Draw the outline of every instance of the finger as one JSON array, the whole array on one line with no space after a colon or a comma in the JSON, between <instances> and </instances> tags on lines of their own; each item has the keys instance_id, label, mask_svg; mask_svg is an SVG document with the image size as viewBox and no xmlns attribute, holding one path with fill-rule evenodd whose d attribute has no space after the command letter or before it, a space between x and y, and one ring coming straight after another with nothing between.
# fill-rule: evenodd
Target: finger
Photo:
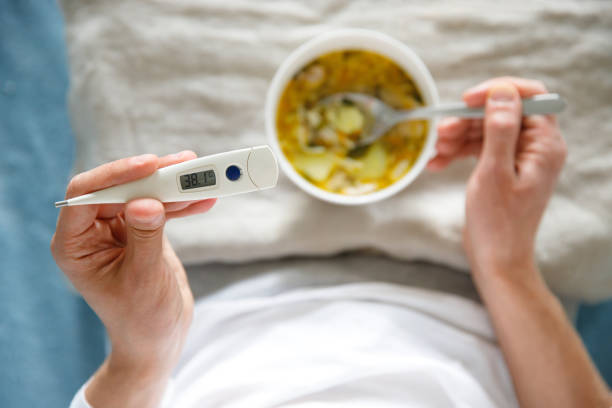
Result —
<instances>
[{"instance_id":1,"label":"finger","mask_svg":"<svg viewBox=\"0 0 612 408\"><path fill-rule=\"evenodd\" d=\"M457 154L457 157L463 157L472 156L479 157L481 153L483 145L481 141L468 141L461 149Z\"/></svg>"},{"instance_id":2,"label":"finger","mask_svg":"<svg viewBox=\"0 0 612 408\"><path fill-rule=\"evenodd\" d=\"M462 152L466 143L473 141L478 143L482 143L482 137L483 119L467 119L447 118L441 122L441 127L439 127L439 137L436 143L436 158L441 156L446 158L440 160L430 161L429 169L432 170L443 168L450 162L448 159L454 160L456 157L462 157L462 155L457 156L458 152Z\"/></svg>"},{"instance_id":3,"label":"finger","mask_svg":"<svg viewBox=\"0 0 612 408\"><path fill-rule=\"evenodd\" d=\"M535 80L513 77L502 77L500 78L496 78L485 81L478 85L465 91L463 95L463 99L466 104L471 107L475 107L484 106L486 101L489 90L496 85L500 83L509 83L516 87L521 98L527 98L538 94L547 93L548 91L542 82Z\"/></svg>"},{"instance_id":4,"label":"finger","mask_svg":"<svg viewBox=\"0 0 612 408\"><path fill-rule=\"evenodd\" d=\"M454 117L449 117L443 119L438 126L438 138L436 144L437 155L448 156L453 154L463 143L465 137L465 133L469 128L470 125L468 120L464 120Z\"/></svg>"},{"instance_id":5,"label":"finger","mask_svg":"<svg viewBox=\"0 0 612 408\"><path fill-rule=\"evenodd\" d=\"M127 241L126 230L125 218L123 213L119 213L118 215L108 220L108 224L111 230L113 237L119 242L124 245L125 245Z\"/></svg>"},{"instance_id":6,"label":"finger","mask_svg":"<svg viewBox=\"0 0 612 408\"><path fill-rule=\"evenodd\" d=\"M497 169L509 174L514 174L514 163L517 143L521 125L521 103L519 94L515 86L509 83L499 83L490 90L486 103L484 129L483 153L481 162L491 168Z\"/></svg>"},{"instance_id":7,"label":"finger","mask_svg":"<svg viewBox=\"0 0 612 408\"><path fill-rule=\"evenodd\" d=\"M115 217L125 209L125 204L104 204L99 206L97 218L102 219L111 219ZM191 201L175 202L171 202L163 203L167 213L176 211L181 210L185 208L192 203L198 202L196 199Z\"/></svg>"},{"instance_id":8,"label":"finger","mask_svg":"<svg viewBox=\"0 0 612 408\"><path fill-rule=\"evenodd\" d=\"M164 203L164 206L167 214L173 212L179 211L184 209L188 207L190 205L194 203L198 202L198 200L191 200L193 201L173 202Z\"/></svg>"},{"instance_id":9,"label":"finger","mask_svg":"<svg viewBox=\"0 0 612 408\"><path fill-rule=\"evenodd\" d=\"M556 177L564 164L567 153L567 146L558 129L549 129L534 128L521 131L521 136L517 150L517 173L519 177L523 177L527 174L536 175L540 176L545 175Z\"/></svg>"},{"instance_id":10,"label":"finger","mask_svg":"<svg viewBox=\"0 0 612 408\"><path fill-rule=\"evenodd\" d=\"M469 131L470 130L482 130L484 126L484 120L482 119L472 119L471 122Z\"/></svg>"},{"instance_id":11,"label":"finger","mask_svg":"<svg viewBox=\"0 0 612 408\"><path fill-rule=\"evenodd\" d=\"M154 155L146 154L139 156L126 158L105 164L76 176L71 181L67 189L66 198L70 198L142 178L152 174L157 168L158 158ZM57 229L60 236L77 236L88 228L98 215L99 206L93 205L84 205L82 206L70 206L64 207L60 210Z\"/></svg>"},{"instance_id":12,"label":"finger","mask_svg":"<svg viewBox=\"0 0 612 408\"><path fill-rule=\"evenodd\" d=\"M125 209L125 204L109 204L107 205L101 205L98 214L98 218L103 219L111 219L115 217ZM171 202L163 203L166 213L172 212L179 211L187 207L193 203L198 202L196 199L191 201L175 202Z\"/></svg>"},{"instance_id":13,"label":"finger","mask_svg":"<svg viewBox=\"0 0 612 408\"><path fill-rule=\"evenodd\" d=\"M98 206L97 218L102 219L109 219L114 217L125 209L125 204L102 204Z\"/></svg>"},{"instance_id":14,"label":"finger","mask_svg":"<svg viewBox=\"0 0 612 408\"><path fill-rule=\"evenodd\" d=\"M466 119L462 119L455 117L448 117L441 120L437 128L439 138L456 138L462 134L469 129L470 125L470 120Z\"/></svg>"},{"instance_id":15,"label":"finger","mask_svg":"<svg viewBox=\"0 0 612 408\"><path fill-rule=\"evenodd\" d=\"M475 129L471 129L467 132L466 133L465 137L466 141L482 141L483 137L483 128L477 128Z\"/></svg>"},{"instance_id":16,"label":"finger","mask_svg":"<svg viewBox=\"0 0 612 408\"><path fill-rule=\"evenodd\" d=\"M209 210L215 205L216 199L206 199L208 200L203 200L192 204L186 208L182 210L169 213L166 214L167 219L180 218L192 215L203 213Z\"/></svg>"},{"instance_id":17,"label":"finger","mask_svg":"<svg viewBox=\"0 0 612 408\"><path fill-rule=\"evenodd\" d=\"M125 244L127 239L125 230L126 228L123 211L125 207L125 204L117 204L116 206L121 207L121 210L116 212L112 217L109 217L109 224L111 227L112 232L116 239ZM170 213L179 211L183 210L193 204L200 202L201 201L187 201L183 202L176 202L164 203L163 202L166 214L166 219L171 218L169 215Z\"/></svg>"},{"instance_id":18,"label":"finger","mask_svg":"<svg viewBox=\"0 0 612 408\"><path fill-rule=\"evenodd\" d=\"M157 168L162 168L171 165L194 159L197 157L194 152L187 150L181 152L160 157L158 160ZM124 210L125 204L108 204L99 206L97 216L98 218L107 219L115 217L119 213ZM166 203L165 206L167 211L176 211L174 203ZM187 206L186 203L183 208Z\"/></svg>"},{"instance_id":19,"label":"finger","mask_svg":"<svg viewBox=\"0 0 612 408\"><path fill-rule=\"evenodd\" d=\"M437 156L433 159L429 161L427 165L427 169L433 171L439 171L447 167L450 163L456 159L470 156L474 156L478 157L480 155L482 147L482 141L467 141L454 155L450 156Z\"/></svg>"},{"instance_id":20,"label":"finger","mask_svg":"<svg viewBox=\"0 0 612 408\"><path fill-rule=\"evenodd\" d=\"M71 181L67 190L66 199L92 192L145 177L153 173L157 167L158 159L155 155L149 154L121 159L105 164L75 176Z\"/></svg>"},{"instance_id":21,"label":"finger","mask_svg":"<svg viewBox=\"0 0 612 408\"><path fill-rule=\"evenodd\" d=\"M438 138L435 149L443 155L449 155L463 146L466 140L480 136L481 139L482 135L482 119L469 119L447 118L442 120L438 128Z\"/></svg>"},{"instance_id":22,"label":"finger","mask_svg":"<svg viewBox=\"0 0 612 408\"><path fill-rule=\"evenodd\" d=\"M452 161L454 157L446 156L436 156L427 163L426 168L431 171L440 171L447 167Z\"/></svg>"},{"instance_id":23,"label":"finger","mask_svg":"<svg viewBox=\"0 0 612 408\"><path fill-rule=\"evenodd\" d=\"M451 156L455 154L461 147L465 142L466 138L464 136L463 138L453 139L439 139L436 144L436 150L438 155L445 156Z\"/></svg>"},{"instance_id":24,"label":"finger","mask_svg":"<svg viewBox=\"0 0 612 408\"><path fill-rule=\"evenodd\" d=\"M163 228L165 221L165 211L162 203L156 200L146 198L133 200L127 203L125 210L126 236L126 253L125 262L131 265L133 271L154 271L162 260Z\"/></svg>"},{"instance_id":25,"label":"finger","mask_svg":"<svg viewBox=\"0 0 612 408\"><path fill-rule=\"evenodd\" d=\"M556 117L553 115L530 115L532 116L527 116L523 118L522 124L524 129L537 129L535 128L544 129L548 129L552 126L556 126L557 124Z\"/></svg>"},{"instance_id":26,"label":"finger","mask_svg":"<svg viewBox=\"0 0 612 408\"><path fill-rule=\"evenodd\" d=\"M179 163L197 158L197 156L194 152L189 150L185 150L178 153L167 155L159 158L158 168L168 167L167 166Z\"/></svg>"}]
</instances>

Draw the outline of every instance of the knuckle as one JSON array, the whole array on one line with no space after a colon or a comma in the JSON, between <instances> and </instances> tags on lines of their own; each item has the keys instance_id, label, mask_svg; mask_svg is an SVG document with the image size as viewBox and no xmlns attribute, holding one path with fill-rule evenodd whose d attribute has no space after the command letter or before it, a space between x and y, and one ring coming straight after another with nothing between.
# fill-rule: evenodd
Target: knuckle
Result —
<instances>
[{"instance_id":1,"label":"knuckle","mask_svg":"<svg viewBox=\"0 0 612 408\"><path fill-rule=\"evenodd\" d=\"M482 190L483 190L482 185L483 180L478 178L479 177L471 177L468 183L466 190L466 200L467 198L466 205L470 202L470 200L474 198L475 197L479 197Z\"/></svg>"},{"instance_id":2,"label":"knuckle","mask_svg":"<svg viewBox=\"0 0 612 408\"><path fill-rule=\"evenodd\" d=\"M540 115L532 115L524 118L523 121L526 127L531 128L547 128L549 125L547 120L544 116Z\"/></svg>"},{"instance_id":3,"label":"knuckle","mask_svg":"<svg viewBox=\"0 0 612 408\"><path fill-rule=\"evenodd\" d=\"M158 237L160 235L164 233L162 228L147 230L149 229L143 229L132 226L130 228L132 237L133 237L138 241L148 241Z\"/></svg>"},{"instance_id":4,"label":"knuckle","mask_svg":"<svg viewBox=\"0 0 612 408\"><path fill-rule=\"evenodd\" d=\"M547 89L544 83L540 80L532 80L534 85L534 87L543 92L547 92Z\"/></svg>"},{"instance_id":5,"label":"knuckle","mask_svg":"<svg viewBox=\"0 0 612 408\"><path fill-rule=\"evenodd\" d=\"M517 129L517 119L511 115L503 111L503 114L497 113L492 114L489 118L489 129L494 132L500 134L505 134L513 132Z\"/></svg>"},{"instance_id":6,"label":"knuckle","mask_svg":"<svg viewBox=\"0 0 612 408\"><path fill-rule=\"evenodd\" d=\"M50 249L51 253L55 258L55 256L57 252L57 244L56 239L57 241L56 234L54 234L51 239L50 244Z\"/></svg>"},{"instance_id":7,"label":"knuckle","mask_svg":"<svg viewBox=\"0 0 612 408\"><path fill-rule=\"evenodd\" d=\"M486 185L489 181L493 181L498 187L504 188L512 183L513 177L511 171L497 160L493 159L487 160L483 159L480 165L477 167L474 179L475 183L475 188L482 188L483 185Z\"/></svg>"},{"instance_id":8,"label":"knuckle","mask_svg":"<svg viewBox=\"0 0 612 408\"><path fill-rule=\"evenodd\" d=\"M513 177L512 169L496 160L491 160L489 164L482 168L482 173L483 177L487 177L493 180L497 186L503 189L508 187L508 186L512 185Z\"/></svg>"},{"instance_id":9,"label":"knuckle","mask_svg":"<svg viewBox=\"0 0 612 408\"><path fill-rule=\"evenodd\" d=\"M492 129L500 133L507 133L512 131L515 129L515 125L513 121L506 119L497 119L492 122Z\"/></svg>"},{"instance_id":10,"label":"knuckle","mask_svg":"<svg viewBox=\"0 0 612 408\"><path fill-rule=\"evenodd\" d=\"M563 139L560 139L556 146L554 150L554 162L559 168L563 166L565 162L568 152L567 145Z\"/></svg>"},{"instance_id":11,"label":"knuckle","mask_svg":"<svg viewBox=\"0 0 612 408\"><path fill-rule=\"evenodd\" d=\"M65 243L60 234L59 237L56 232L52 237L49 245L51 254L53 258L58 266L64 273L68 275L68 272L65 267L70 258L69 252L66 248L66 241Z\"/></svg>"},{"instance_id":12,"label":"knuckle","mask_svg":"<svg viewBox=\"0 0 612 408\"><path fill-rule=\"evenodd\" d=\"M566 157L568 153L568 149L567 144L564 139L560 136L559 137L557 147L558 154L564 158Z\"/></svg>"},{"instance_id":13,"label":"knuckle","mask_svg":"<svg viewBox=\"0 0 612 408\"><path fill-rule=\"evenodd\" d=\"M83 178L82 174L78 174L72 178L68 184L66 194L67 198L74 197L72 196L78 195L82 188L83 182Z\"/></svg>"},{"instance_id":14,"label":"knuckle","mask_svg":"<svg viewBox=\"0 0 612 408\"><path fill-rule=\"evenodd\" d=\"M516 183L512 188L512 194L517 197L530 197L534 195L537 191L541 189L540 185L536 183Z\"/></svg>"},{"instance_id":15,"label":"knuckle","mask_svg":"<svg viewBox=\"0 0 612 408\"><path fill-rule=\"evenodd\" d=\"M495 181L498 186L502 188L502 189L512 185L513 178L513 174L505 167L500 166L496 166L492 169L491 174Z\"/></svg>"},{"instance_id":16,"label":"knuckle","mask_svg":"<svg viewBox=\"0 0 612 408\"><path fill-rule=\"evenodd\" d=\"M476 176L477 174L477 180L482 180L482 179L496 173L498 171L498 167L495 160L491 160L489 159L483 158L480 164L477 168Z\"/></svg>"},{"instance_id":17,"label":"knuckle","mask_svg":"<svg viewBox=\"0 0 612 408\"><path fill-rule=\"evenodd\" d=\"M506 135L512 134L517 131L517 127L513 121L505 119L497 119L490 122L489 127L489 132L488 137L506 137Z\"/></svg>"}]
</instances>

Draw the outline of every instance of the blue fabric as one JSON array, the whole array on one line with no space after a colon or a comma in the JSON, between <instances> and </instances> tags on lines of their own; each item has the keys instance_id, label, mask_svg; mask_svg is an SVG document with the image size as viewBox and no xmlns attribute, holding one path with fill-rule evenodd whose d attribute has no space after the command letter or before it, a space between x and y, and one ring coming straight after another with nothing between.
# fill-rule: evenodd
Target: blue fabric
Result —
<instances>
[{"instance_id":1,"label":"blue fabric","mask_svg":"<svg viewBox=\"0 0 612 408\"><path fill-rule=\"evenodd\" d=\"M54 201L62 199L74 155L74 143L68 120L65 100L68 82L61 14L54 0L0 0L0 407L66 407L73 395L104 358L103 329L96 317L84 302L69 290L49 251L49 243L54 230L57 211L53 206Z\"/></svg>"},{"instance_id":2,"label":"blue fabric","mask_svg":"<svg viewBox=\"0 0 612 408\"><path fill-rule=\"evenodd\" d=\"M594 305L583 305L579 311L576 326L590 354L608 385L612 388L612 301L606 302Z\"/></svg>"},{"instance_id":3,"label":"blue fabric","mask_svg":"<svg viewBox=\"0 0 612 408\"><path fill-rule=\"evenodd\" d=\"M71 293L49 253L49 242L55 226L57 211L52 205L54 201L62 199L73 157L73 141L66 110L67 75L61 14L53 0L0 0L0 407L66 407L73 394L103 360L103 329L96 317L80 298ZM600 305L582 307L576 324L607 383L612 384L612 302Z\"/></svg>"}]
</instances>

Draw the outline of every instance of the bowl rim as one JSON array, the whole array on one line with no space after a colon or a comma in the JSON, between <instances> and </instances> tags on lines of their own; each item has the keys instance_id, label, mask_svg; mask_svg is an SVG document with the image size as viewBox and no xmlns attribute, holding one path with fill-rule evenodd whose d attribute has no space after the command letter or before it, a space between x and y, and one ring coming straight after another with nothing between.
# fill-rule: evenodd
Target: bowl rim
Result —
<instances>
[{"instance_id":1,"label":"bowl rim","mask_svg":"<svg viewBox=\"0 0 612 408\"><path fill-rule=\"evenodd\" d=\"M393 196L410 184L424 169L429 159L435 155L435 144L437 139L436 120L430 118L428 133L421 153L412 167L403 177L386 187L369 194L352 196L334 193L321 189L308 181L294 169L280 147L276 127L276 116L278 103L288 81L295 73L317 57L333 51L352 49L372 51L391 59L409 74L419 89L426 105L437 105L439 101L438 91L432 76L423 61L415 52L402 42L384 33L367 29L345 28L330 30L318 35L304 43L289 54L277 70L268 89L265 106L265 123L267 139L277 157L281 168L293 183L312 196L331 203L343 205L359 205L373 203Z\"/></svg>"}]
</instances>

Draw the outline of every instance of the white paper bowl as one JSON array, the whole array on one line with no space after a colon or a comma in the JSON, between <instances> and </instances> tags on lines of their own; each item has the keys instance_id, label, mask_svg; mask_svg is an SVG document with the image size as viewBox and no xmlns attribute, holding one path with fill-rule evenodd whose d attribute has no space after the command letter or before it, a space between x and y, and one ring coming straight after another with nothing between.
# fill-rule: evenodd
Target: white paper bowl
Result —
<instances>
[{"instance_id":1,"label":"white paper bowl","mask_svg":"<svg viewBox=\"0 0 612 408\"><path fill-rule=\"evenodd\" d=\"M303 44L290 54L278 69L272 81L267 94L265 110L266 131L269 142L279 161L281 169L295 184L309 194L327 202L344 205L358 205L372 203L392 196L410 184L423 170L427 162L435 153L435 146L437 135L435 121L430 119L426 141L419 157L411 169L400 179L386 188L368 194L352 196L333 193L322 189L312 184L295 170L280 148L276 125L276 116L279 100L288 82L296 72L318 57L333 51L348 50L369 50L390 58L407 72L416 84L426 105L437 105L439 100L437 89L431 75L422 60L407 46L394 38L376 31L361 29L341 29L324 33Z\"/></svg>"}]
</instances>

